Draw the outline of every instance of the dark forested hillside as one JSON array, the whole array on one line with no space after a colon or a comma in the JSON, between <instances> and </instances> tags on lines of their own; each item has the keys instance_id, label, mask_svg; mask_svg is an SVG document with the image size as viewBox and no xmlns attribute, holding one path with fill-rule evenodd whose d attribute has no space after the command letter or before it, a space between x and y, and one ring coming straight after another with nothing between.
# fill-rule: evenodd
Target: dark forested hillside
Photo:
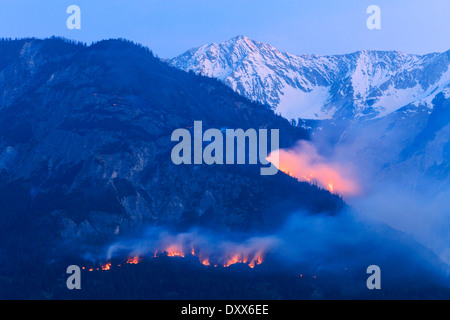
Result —
<instances>
[{"instance_id":1,"label":"dark forested hillside","mask_svg":"<svg viewBox=\"0 0 450 320\"><path fill-rule=\"evenodd\" d=\"M334 214L344 206L341 198L317 187L297 181L281 173L264 177L259 175L259 166L251 165L228 166L224 165L208 166L204 165L176 166L171 162L170 152L174 144L169 138L174 129L192 127L194 120L202 120L204 128L274 128L280 130L280 145L286 147L307 136L303 129L294 127L267 107L250 102L216 80L181 71L164 64L147 49L124 40L107 40L88 46L55 38L47 39L4 40L0 42L0 255L4 263L0 267L6 284L12 274L33 265L57 258L59 250L81 251L87 246L104 243L119 235L135 232L148 225L164 225L180 230L196 225L225 230L261 230L277 226L292 210L305 209L312 213Z\"/></svg>"}]
</instances>

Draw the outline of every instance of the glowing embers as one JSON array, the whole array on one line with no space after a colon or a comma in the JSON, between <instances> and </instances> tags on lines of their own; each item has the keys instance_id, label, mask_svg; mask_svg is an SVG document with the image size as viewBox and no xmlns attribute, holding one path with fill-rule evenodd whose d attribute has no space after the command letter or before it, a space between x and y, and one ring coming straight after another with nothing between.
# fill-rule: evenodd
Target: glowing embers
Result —
<instances>
[{"instance_id":1,"label":"glowing embers","mask_svg":"<svg viewBox=\"0 0 450 320\"><path fill-rule=\"evenodd\" d=\"M254 268L256 264L257 265L258 265L262 264L263 260L261 256L258 256L257 258L253 260L248 264L250 268Z\"/></svg>"},{"instance_id":2,"label":"glowing embers","mask_svg":"<svg viewBox=\"0 0 450 320\"><path fill-rule=\"evenodd\" d=\"M138 264L145 260L147 264L157 260L172 259L184 259L189 263L197 263L206 267L215 267L226 268L237 264L241 264L253 269L257 266L262 264L267 253L276 245L278 240L274 237L262 237L240 238L238 234L233 236L240 241L232 241L228 239L224 239L204 233L200 234L195 231L173 235L167 232L159 232L159 231L153 235L149 232L148 237L144 240L114 243L108 247L106 258L104 263L95 267L91 265L83 268L83 270L92 271L97 270L106 271L120 267L121 265L126 266Z\"/></svg>"},{"instance_id":3,"label":"glowing embers","mask_svg":"<svg viewBox=\"0 0 450 320\"><path fill-rule=\"evenodd\" d=\"M155 250L153 256L153 258L157 258L162 256L173 257L179 257L183 258L187 255L186 250L183 250L182 246L175 244L170 244L172 245L168 245L166 248L159 250ZM191 255L194 255L194 249L191 250Z\"/></svg>"},{"instance_id":4,"label":"glowing embers","mask_svg":"<svg viewBox=\"0 0 450 320\"><path fill-rule=\"evenodd\" d=\"M133 256L135 257L129 257L127 261L125 262L128 264L138 264L141 260L142 259L138 256Z\"/></svg>"},{"instance_id":5,"label":"glowing embers","mask_svg":"<svg viewBox=\"0 0 450 320\"><path fill-rule=\"evenodd\" d=\"M110 270L111 269L111 265L113 265L109 262L101 266L101 270L104 271Z\"/></svg>"},{"instance_id":6,"label":"glowing embers","mask_svg":"<svg viewBox=\"0 0 450 320\"><path fill-rule=\"evenodd\" d=\"M184 249L177 245L169 245L166 249L155 251L152 258L157 258L162 256L173 257L179 257L184 258L190 255L190 256L198 258L199 262L205 266L212 266L216 267L220 266L224 267L228 267L235 264L245 264L252 268L263 263L263 252L250 253L243 250L236 249L236 252L221 254L223 255L212 254L206 253L199 249L193 247L190 249Z\"/></svg>"},{"instance_id":7,"label":"glowing embers","mask_svg":"<svg viewBox=\"0 0 450 320\"><path fill-rule=\"evenodd\" d=\"M206 266L210 266L211 265L208 258L204 258L206 259L202 259L201 258L200 263Z\"/></svg>"},{"instance_id":8,"label":"glowing embers","mask_svg":"<svg viewBox=\"0 0 450 320\"><path fill-rule=\"evenodd\" d=\"M185 257L185 255L181 248L180 248L175 245L173 245L171 246L164 251L166 252L168 257Z\"/></svg>"},{"instance_id":9,"label":"glowing embers","mask_svg":"<svg viewBox=\"0 0 450 320\"><path fill-rule=\"evenodd\" d=\"M243 264L247 264L250 268L254 268L256 266L254 265L258 265L262 264L263 260L262 256L258 254L250 258L248 256L244 256L237 254L236 254L226 261L223 267L228 267L234 264L239 264L239 263Z\"/></svg>"},{"instance_id":10,"label":"glowing embers","mask_svg":"<svg viewBox=\"0 0 450 320\"><path fill-rule=\"evenodd\" d=\"M136 265L140 263L145 259L158 259L163 257L174 258L182 258L184 259L189 257L198 259L198 262L207 267L220 267L227 268L233 265L240 264L246 265L250 268L255 268L255 266L263 264L263 251L257 251L251 252L243 250L230 253L231 252L221 255L209 255L201 251L202 250L192 248L188 250L184 250L180 247L176 245L171 245L164 249L157 250L149 257L134 255L129 256L126 260L125 263L129 265ZM97 271L107 271L112 269L115 267L121 267L121 264L116 264L112 265L112 262L109 260L98 267L82 267L82 269L90 272Z\"/></svg>"}]
</instances>

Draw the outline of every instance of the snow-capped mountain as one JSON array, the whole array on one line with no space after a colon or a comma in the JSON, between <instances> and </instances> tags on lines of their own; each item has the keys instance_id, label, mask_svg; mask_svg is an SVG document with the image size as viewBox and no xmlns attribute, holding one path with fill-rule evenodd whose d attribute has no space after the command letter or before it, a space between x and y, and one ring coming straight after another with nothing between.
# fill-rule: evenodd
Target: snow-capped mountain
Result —
<instances>
[{"instance_id":1,"label":"snow-capped mountain","mask_svg":"<svg viewBox=\"0 0 450 320\"><path fill-rule=\"evenodd\" d=\"M313 55L295 55L281 52L271 45L255 41L242 35L220 44L214 43L190 50L181 55L170 60L170 64L180 69L219 79L236 91L250 99L267 104L276 109L276 112L289 119L361 119L382 117L409 104L431 107L431 101L440 92L444 92L446 96L450 96L450 72L449 67L450 51L423 55L407 54L395 51L372 51L366 50L348 54L327 56Z\"/></svg>"}]
</instances>

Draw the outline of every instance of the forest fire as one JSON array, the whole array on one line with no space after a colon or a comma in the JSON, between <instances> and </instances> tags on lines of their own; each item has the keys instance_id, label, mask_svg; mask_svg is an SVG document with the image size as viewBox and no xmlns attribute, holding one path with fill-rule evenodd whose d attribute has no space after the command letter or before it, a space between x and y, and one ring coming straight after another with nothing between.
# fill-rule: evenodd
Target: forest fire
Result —
<instances>
[{"instance_id":1,"label":"forest fire","mask_svg":"<svg viewBox=\"0 0 450 320\"><path fill-rule=\"evenodd\" d=\"M345 196L352 196L357 195L360 191L359 187L353 177L353 173L349 169L348 165L344 167L336 163L329 162L317 153L315 146L311 143L306 141L300 141L296 146L288 150L281 149L271 153L268 157L267 160L277 166L279 170L286 174L299 180L316 184L332 193L336 193Z\"/></svg>"},{"instance_id":2,"label":"forest fire","mask_svg":"<svg viewBox=\"0 0 450 320\"><path fill-rule=\"evenodd\" d=\"M109 262L101 266L101 270L103 271L110 270L111 268L111 263Z\"/></svg>"},{"instance_id":3,"label":"forest fire","mask_svg":"<svg viewBox=\"0 0 450 320\"><path fill-rule=\"evenodd\" d=\"M141 260L140 257L136 256L134 257L129 257L127 261L125 262L128 264L138 264L140 261Z\"/></svg>"},{"instance_id":4,"label":"forest fire","mask_svg":"<svg viewBox=\"0 0 450 320\"><path fill-rule=\"evenodd\" d=\"M108 246L106 252L106 258L104 263L100 265L90 265L83 267L83 270L92 271L105 271L114 269L123 266L125 269L127 265L137 265L144 261L148 262L160 259L185 259L206 267L217 268L226 268L231 266L240 264L248 267L252 269L259 265L263 264L266 254L272 250L274 246L278 245L279 239L273 236L269 236L244 238L240 238L238 234L234 235L240 241L232 241L228 238L222 238L203 232L194 229L189 232L173 234L163 229L157 228L148 230L145 238L140 238L137 240L127 240L119 241Z\"/></svg>"},{"instance_id":5,"label":"forest fire","mask_svg":"<svg viewBox=\"0 0 450 320\"><path fill-rule=\"evenodd\" d=\"M210 264L208 259L204 259L200 261L202 264L206 266L210 266L212 264Z\"/></svg>"},{"instance_id":6,"label":"forest fire","mask_svg":"<svg viewBox=\"0 0 450 320\"><path fill-rule=\"evenodd\" d=\"M234 255L229 259L226 262L223 266L228 267L234 264L239 264L237 263L246 264L251 268L254 268L255 266L260 264L263 262L263 258L259 255L255 255L254 257L250 259L247 257L243 257L238 255Z\"/></svg>"},{"instance_id":7,"label":"forest fire","mask_svg":"<svg viewBox=\"0 0 450 320\"><path fill-rule=\"evenodd\" d=\"M252 268L256 265L260 265L263 261L263 255L260 251L252 256L248 254L241 253L227 254L223 257L217 256L213 259L201 252L201 250L196 249L193 247L189 250L183 251L180 247L175 245L171 245L166 249L159 251L155 252L154 257L166 256L169 257L180 257L184 258L189 254L186 251L190 253L190 256L197 257L200 263L206 266L210 266L212 265L215 267L219 266L228 267L235 264L245 264ZM215 263L213 264L211 263L211 259Z\"/></svg>"},{"instance_id":8,"label":"forest fire","mask_svg":"<svg viewBox=\"0 0 450 320\"><path fill-rule=\"evenodd\" d=\"M185 255L183 251L178 247L174 245L175 246L171 246L164 251L167 252L167 256L170 257L185 257Z\"/></svg>"},{"instance_id":9,"label":"forest fire","mask_svg":"<svg viewBox=\"0 0 450 320\"><path fill-rule=\"evenodd\" d=\"M254 268L256 266L254 265L258 265L262 264L263 261L261 257L259 255L258 257L250 262L249 266L250 268Z\"/></svg>"},{"instance_id":10,"label":"forest fire","mask_svg":"<svg viewBox=\"0 0 450 320\"><path fill-rule=\"evenodd\" d=\"M178 245L170 245L164 249L153 251L154 253L150 255L149 259L154 259L162 257L176 257L181 258L194 257L198 259L199 263L205 266L220 267L226 268L236 264L243 264L253 269L256 266L262 264L264 254L262 250L252 251L248 248L242 247L235 248L236 252L232 253L228 252L221 255L209 255L197 248L185 249ZM111 260L105 263L96 268L92 267L82 267L83 270L94 271L104 271L111 270L113 267ZM134 265L141 263L145 259L145 255L131 255L126 259L125 264ZM120 267L122 265L117 263L116 267Z\"/></svg>"},{"instance_id":11,"label":"forest fire","mask_svg":"<svg viewBox=\"0 0 450 320\"><path fill-rule=\"evenodd\" d=\"M334 187L333 183L329 183L328 185L328 189L331 193L332 191L333 193Z\"/></svg>"}]
</instances>

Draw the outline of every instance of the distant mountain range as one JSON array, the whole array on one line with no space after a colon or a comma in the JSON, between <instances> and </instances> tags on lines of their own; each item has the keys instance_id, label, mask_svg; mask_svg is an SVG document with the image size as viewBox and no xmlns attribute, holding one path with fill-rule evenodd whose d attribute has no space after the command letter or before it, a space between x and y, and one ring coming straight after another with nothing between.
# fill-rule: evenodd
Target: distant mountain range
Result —
<instances>
[{"instance_id":1,"label":"distant mountain range","mask_svg":"<svg viewBox=\"0 0 450 320\"><path fill-rule=\"evenodd\" d=\"M396 51L376 51L364 50L349 54L327 56L311 55L294 55L281 52L270 45L252 40L244 36L239 36L220 44L209 44L189 51L168 61L171 65L184 70L219 79L241 95L268 105L285 118L297 120L301 126L311 129L319 142L319 147L332 145L337 148L344 145L347 152L354 153L348 158L374 168L380 182L390 177L402 180L408 185L416 186L426 173L443 180L449 173L449 116L448 106L450 99L450 50L443 53L432 53L425 55L406 54Z\"/></svg>"},{"instance_id":2,"label":"distant mountain range","mask_svg":"<svg viewBox=\"0 0 450 320\"><path fill-rule=\"evenodd\" d=\"M441 92L450 96L450 50L443 53L432 53L424 55L407 54L396 51L380 51L364 50L349 54L325 56L315 55L295 55L281 52L269 44L255 41L244 36L239 36L220 44L211 43L188 51L170 60L171 65L183 70L219 79L240 94L273 107L277 112L288 119L369 119L382 117L407 105L423 106L431 108L431 101Z\"/></svg>"}]
</instances>

